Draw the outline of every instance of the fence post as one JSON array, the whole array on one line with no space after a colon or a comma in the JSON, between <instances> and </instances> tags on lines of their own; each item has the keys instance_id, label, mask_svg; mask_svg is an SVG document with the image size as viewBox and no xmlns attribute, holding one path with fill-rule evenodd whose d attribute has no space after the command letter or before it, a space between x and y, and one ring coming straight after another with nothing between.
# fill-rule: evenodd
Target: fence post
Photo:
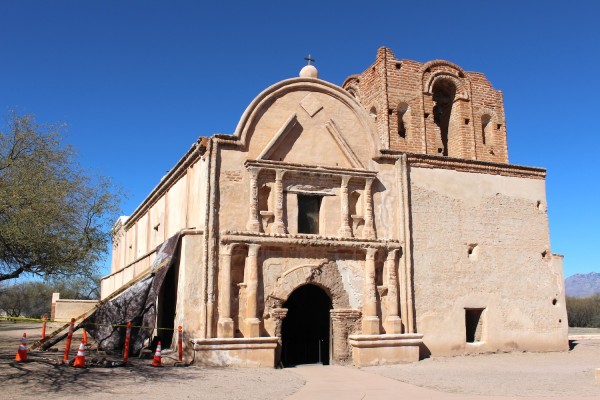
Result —
<instances>
[{"instance_id":1,"label":"fence post","mask_svg":"<svg viewBox=\"0 0 600 400\"><path fill-rule=\"evenodd\" d=\"M75 319L73 317L69 325L69 328L65 350L63 359L65 362L68 361L71 344L74 328Z\"/></svg>"},{"instance_id":2,"label":"fence post","mask_svg":"<svg viewBox=\"0 0 600 400\"><path fill-rule=\"evenodd\" d=\"M131 322L128 322L127 324L125 342L124 347L123 360L124 364L127 364L128 360L130 342L131 332Z\"/></svg>"},{"instance_id":3,"label":"fence post","mask_svg":"<svg viewBox=\"0 0 600 400\"><path fill-rule=\"evenodd\" d=\"M83 322L85 321L86 317L86 315L84 314L82 319L83 333L83 344L86 345L87 345L88 340L87 339L87 332L85 328L85 324Z\"/></svg>"},{"instance_id":4,"label":"fence post","mask_svg":"<svg viewBox=\"0 0 600 400\"><path fill-rule=\"evenodd\" d=\"M43 317L42 327L41 340L44 340L46 335L46 328L47 314L44 314Z\"/></svg>"},{"instance_id":5,"label":"fence post","mask_svg":"<svg viewBox=\"0 0 600 400\"><path fill-rule=\"evenodd\" d=\"M183 361L183 353L182 342L183 344L182 326L178 326L178 361L181 362Z\"/></svg>"}]
</instances>

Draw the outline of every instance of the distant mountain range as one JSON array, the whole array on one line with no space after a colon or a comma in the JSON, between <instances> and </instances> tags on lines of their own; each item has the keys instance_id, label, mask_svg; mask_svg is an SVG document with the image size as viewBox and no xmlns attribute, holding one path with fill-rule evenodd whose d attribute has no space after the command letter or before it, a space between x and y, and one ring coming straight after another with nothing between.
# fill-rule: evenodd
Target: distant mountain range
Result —
<instances>
[{"instance_id":1,"label":"distant mountain range","mask_svg":"<svg viewBox=\"0 0 600 400\"><path fill-rule=\"evenodd\" d=\"M572 297L582 297L591 296L596 294L600 294L600 273L593 272L586 274L576 274L565 279L565 287L566 295Z\"/></svg>"}]
</instances>

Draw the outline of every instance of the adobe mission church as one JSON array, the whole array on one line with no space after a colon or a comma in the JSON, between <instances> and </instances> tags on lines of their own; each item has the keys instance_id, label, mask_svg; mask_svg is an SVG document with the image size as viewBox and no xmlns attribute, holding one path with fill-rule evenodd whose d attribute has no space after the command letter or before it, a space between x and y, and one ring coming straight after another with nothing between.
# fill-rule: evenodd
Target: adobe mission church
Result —
<instances>
[{"instance_id":1,"label":"adobe mission church","mask_svg":"<svg viewBox=\"0 0 600 400\"><path fill-rule=\"evenodd\" d=\"M297 78L286 79L265 89L249 104L233 133L199 138L131 215L118 219L112 259L112 273L102 279L103 299L150 268L162 243L179 233L175 265L169 270L158 298L158 326L185 327L185 350L199 365L276 367L308 363L371 365L417 361L428 356L520 350L533 351L560 351L568 348L562 257L551 252L548 222L544 169L509 164L503 96L482 73L468 72L450 62L437 60L426 63L397 59L389 48L379 48L374 63L361 73L347 78L341 86L318 79L317 69L308 63Z\"/></svg>"}]
</instances>

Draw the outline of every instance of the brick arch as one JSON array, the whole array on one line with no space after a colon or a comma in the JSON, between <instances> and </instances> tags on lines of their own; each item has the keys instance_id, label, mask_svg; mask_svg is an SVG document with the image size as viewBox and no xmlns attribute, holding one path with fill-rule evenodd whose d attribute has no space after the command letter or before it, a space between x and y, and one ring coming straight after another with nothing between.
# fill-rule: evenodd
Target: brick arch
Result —
<instances>
[{"instance_id":1,"label":"brick arch","mask_svg":"<svg viewBox=\"0 0 600 400\"><path fill-rule=\"evenodd\" d=\"M456 88L456 92L455 99L470 100L469 92L465 86L462 80L450 73L446 71L437 71L433 72L424 85L424 92L428 94L432 94L433 87L437 81L442 80L448 80L452 82Z\"/></svg>"},{"instance_id":2,"label":"brick arch","mask_svg":"<svg viewBox=\"0 0 600 400\"><path fill-rule=\"evenodd\" d=\"M343 286L342 277L335 262L324 259L320 262L315 264L307 264L296 266L285 271L278 280L276 285L269 297L276 300L276 304L271 305L279 308L286 301L294 290L301 286L308 284L314 284L322 288L332 300L333 308L350 308L349 297Z\"/></svg>"},{"instance_id":3,"label":"brick arch","mask_svg":"<svg viewBox=\"0 0 600 400\"><path fill-rule=\"evenodd\" d=\"M359 101L360 101L361 97L361 95L359 85L359 80L358 75L351 75L346 79L342 85L343 88Z\"/></svg>"},{"instance_id":4,"label":"brick arch","mask_svg":"<svg viewBox=\"0 0 600 400\"><path fill-rule=\"evenodd\" d=\"M485 115L489 115L491 119L491 121L495 121L497 124L500 121L498 115L494 110L487 108L482 108L480 109L479 109L476 115L477 115L479 120Z\"/></svg>"},{"instance_id":5,"label":"brick arch","mask_svg":"<svg viewBox=\"0 0 600 400\"><path fill-rule=\"evenodd\" d=\"M443 66L448 67L457 71L457 76L461 77L461 78L465 76L465 71L461 67L454 63L444 60L433 60L426 63L421 66L420 70L422 74L434 68Z\"/></svg>"}]
</instances>

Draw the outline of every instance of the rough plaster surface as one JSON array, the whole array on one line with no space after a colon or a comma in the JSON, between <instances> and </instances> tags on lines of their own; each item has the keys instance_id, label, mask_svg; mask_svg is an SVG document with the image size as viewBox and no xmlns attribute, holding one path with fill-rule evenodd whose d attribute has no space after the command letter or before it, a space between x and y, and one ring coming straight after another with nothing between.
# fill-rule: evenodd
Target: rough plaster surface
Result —
<instances>
[{"instance_id":1,"label":"rough plaster surface","mask_svg":"<svg viewBox=\"0 0 600 400\"><path fill-rule=\"evenodd\" d=\"M424 342L432 353L451 354L519 349L540 350L564 350L566 346L566 332L567 326L560 260L551 256L546 211L538 207L538 201L545 202L544 181L527 179L413 168L410 173L411 187L415 302L418 332L425 334ZM485 308L482 343L465 344L465 308Z\"/></svg>"}]
</instances>

